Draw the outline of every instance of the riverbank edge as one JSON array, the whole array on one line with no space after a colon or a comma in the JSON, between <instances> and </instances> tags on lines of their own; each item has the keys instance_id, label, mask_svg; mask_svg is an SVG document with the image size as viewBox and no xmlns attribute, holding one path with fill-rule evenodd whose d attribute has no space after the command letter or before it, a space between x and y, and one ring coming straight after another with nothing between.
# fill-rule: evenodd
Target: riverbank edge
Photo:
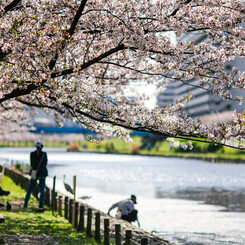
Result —
<instances>
[{"instance_id":1,"label":"riverbank edge","mask_svg":"<svg viewBox=\"0 0 245 245\"><path fill-rule=\"evenodd\" d=\"M77 151L73 151L76 152L85 153L104 154L112 154L123 155L142 156L154 157L171 158L189 159L192 160L198 160L215 163L228 163L241 164L245 163L245 157L244 159L242 158L237 159L235 158L215 157L211 157L193 156L176 155L172 155L152 154L134 154L128 153L112 152L108 152L92 151L88 151L81 150ZM70 150L69 152L71 152Z\"/></svg>"},{"instance_id":2,"label":"riverbank edge","mask_svg":"<svg viewBox=\"0 0 245 245\"><path fill-rule=\"evenodd\" d=\"M142 229L131 224L120 219L117 219L93 207L78 200L75 200L87 208L93 209L93 214L97 212L101 213L102 217L110 220L110 230L114 230L116 228L112 227L119 223L121 226L121 231L132 230L132 238L133 240L134 236L139 237L147 237L148 239L148 244L165 245L175 245L175 244L161 237L155 235ZM15 183L15 184L20 185L22 189L27 189L29 185L30 176L25 174L20 173L13 170L6 166L4 168L4 175L5 175L11 178ZM34 190L33 193L36 198L38 198L39 187L37 185ZM63 194L65 193L57 192L57 196L61 196L65 197L67 195ZM3 167L1 164L0 167L0 171L1 173ZM45 188L50 190L50 186L45 186L47 187ZM139 244L141 243L134 242L134 244Z\"/></svg>"},{"instance_id":3,"label":"riverbank edge","mask_svg":"<svg viewBox=\"0 0 245 245\"><path fill-rule=\"evenodd\" d=\"M193 160L197 160L215 163L227 163L240 164L244 164L245 162L245 158L238 158L218 157L211 157L195 156L197 155L189 156L191 155L186 156L183 154L170 155L166 154L145 154L141 153L135 154L124 152L118 152L112 151L108 152L89 150L81 150L69 151L66 147L62 147L68 152L88 153L101 154L112 154L121 155L140 156L154 157L171 158L176 158ZM47 149L50 147L46 147Z\"/></svg>"}]
</instances>

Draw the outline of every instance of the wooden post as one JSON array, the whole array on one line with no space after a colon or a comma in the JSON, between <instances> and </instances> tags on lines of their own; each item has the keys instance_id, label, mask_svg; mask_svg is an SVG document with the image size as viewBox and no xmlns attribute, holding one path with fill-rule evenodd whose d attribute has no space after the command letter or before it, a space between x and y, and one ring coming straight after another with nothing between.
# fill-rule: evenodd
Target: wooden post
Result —
<instances>
[{"instance_id":1,"label":"wooden post","mask_svg":"<svg viewBox=\"0 0 245 245\"><path fill-rule=\"evenodd\" d=\"M90 208L88 208L87 213L87 226L86 233L88 237L91 237L91 233L92 223L92 209Z\"/></svg>"},{"instance_id":2,"label":"wooden post","mask_svg":"<svg viewBox=\"0 0 245 245\"><path fill-rule=\"evenodd\" d=\"M59 196L58 199L58 213L61 217L62 215L62 196Z\"/></svg>"},{"instance_id":3,"label":"wooden post","mask_svg":"<svg viewBox=\"0 0 245 245\"><path fill-rule=\"evenodd\" d=\"M47 186L45 192L45 203L49 208L50 206L50 190Z\"/></svg>"},{"instance_id":4,"label":"wooden post","mask_svg":"<svg viewBox=\"0 0 245 245\"><path fill-rule=\"evenodd\" d=\"M73 220L72 222L73 218L72 216L73 214L73 199L70 199L69 202L69 224L70 222L72 225Z\"/></svg>"},{"instance_id":5,"label":"wooden post","mask_svg":"<svg viewBox=\"0 0 245 245\"><path fill-rule=\"evenodd\" d=\"M125 241L125 245L130 245L131 243L131 241L130 241L132 237L132 231L130 230L126 230L126 236Z\"/></svg>"},{"instance_id":6,"label":"wooden post","mask_svg":"<svg viewBox=\"0 0 245 245\"><path fill-rule=\"evenodd\" d=\"M65 211L64 215L65 219L68 219L69 218L68 213L68 201L69 199L67 195L65 198L65 204L64 202L65 206Z\"/></svg>"},{"instance_id":7,"label":"wooden post","mask_svg":"<svg viewBox=\"0 0 245 245\"><path fill-rule=\"evenodd\" d=\"M54 216L54 208L55 200L54 202L55 188L56 180L56 176L54 176L53 179L53 185L52 198L52 213Z\"/></svg>"},{"instance_id":8,"label":"wooden post","mask_svg":"<svg viewBox=\"0 0 245 245\"><path fill-rule=\"evenodd\" d=\"M104 219L104 245L110 245L109 232L109 219Z\"/></svg>"},{"instance_id":9,"label":"wooden post","mask_svg":"<svg viewBox=\"0 0 245 245\"><path fill-rule=\"evenodd\" d=\"M76 204L76 176L73 176L73 192L74 196L73 203L73 220L72 225L74 229L75 227L75 219L76 207L75 202Z\"/></svg>"},{"instance_id":10,"label":"wooden post","mask_svg":"<svg viewBox=\"0 0 245 245\"><path fill-rule=\"evenodd\" d=\"M75 222L75 227L77 227L78 223L78 214L79 204L77 201L75 204L75 214L74 218Z\"/></svg>"},{"instance_id":11,"label":"wooden post","mask_svg":"<svg viewBox=\"0 0 245 245\"><path fill-rule=\"evenodd\" d=\"M117 245L121 245L121 233L120 235L121 229L121 225L119 224L115 224L115 244Z\"/></svg>"},{"instance_id":12,"label":"wooden post","mask_svg":"<svg viewBox=\"0 0 245 245\"><path fill-rule=\"evenodd\" d=\"M54 211L58 211L58 203L57 196L57 192L54 192Z\"/></svg>"},{"instance_id":13,"label":"wooden post","mask_svg":"<svg viewBox=\"0 0 245 245\"><path fill-rule=\"evenodd\" d=\"M101 242L100 233L100 214L101 213L97 212L95 214L95 240L99 243Z\"/></svg>"},{"instance_id":14,"label":"wooden post","mask_svg":"<svg viewBox=\"0 0 245 245\"><path fill-rule=\"evenodd\" d=\"M146 237L142 237L141 240L141 245L147 245L148 243L148 238Z\"/></svg>"},{"instance_id":15,"label":"wooden post","mask_svg":"<svg viewBox=\"0 0 245 245\"><path fill-rule=\"evenodd\" d=\"M84 218L85 210L85 206L81 205L83 206L80 206L80 218L78 228L79 233L80 231L84 231Z\"/></svg>"}]
</instances>

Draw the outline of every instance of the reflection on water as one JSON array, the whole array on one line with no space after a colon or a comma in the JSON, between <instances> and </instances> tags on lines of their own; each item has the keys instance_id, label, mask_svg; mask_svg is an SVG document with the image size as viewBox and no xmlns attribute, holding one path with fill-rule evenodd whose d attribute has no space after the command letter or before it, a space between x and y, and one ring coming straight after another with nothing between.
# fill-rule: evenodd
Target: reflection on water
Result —
<instances>
[{"instance_id":1,"label":"reflection on water","mask_svg":"<svg viewBox=\"0 0 245 245\"><path fill-rule=\"evenodd\" d=\"M234 191L221 189L211 188L212 189L206 188L191 188L183 190L175 190L177 191L171 193L163 191L162 191L158 188L156 188L156 198L170 198L185 199L199 201L203 201L203 203L221 206L225 208L224 211L240 212L244 212L245 210L245 189L238 190Z\"/></svg>"}]
</instances>

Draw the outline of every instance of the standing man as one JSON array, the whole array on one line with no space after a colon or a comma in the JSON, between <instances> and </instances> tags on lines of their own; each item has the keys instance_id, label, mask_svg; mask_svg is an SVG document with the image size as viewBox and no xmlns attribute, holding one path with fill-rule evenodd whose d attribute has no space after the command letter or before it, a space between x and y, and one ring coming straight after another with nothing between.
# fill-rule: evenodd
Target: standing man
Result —
<instances>
[{"instance_id":1,"label":"standing man","mask_svg":"<svg viewBox=\"0 0 245 245\"><path fill-rule=\"evenodd\" d=\"M138 211L135 209L134 204L137 204L136 200L136 196L134 195L130 195L132 196L128 199L120 201L114 204L109 208L108 213L110 216L110 211L115 208L117 207L118 208L117 212L117 216L118 216L122 219L127 221L131 223L132 222L138 220L137 215ZM138 224L139 226L139 221Z\"/></svg>"},{"instance_id":2,"label":"standing man","mask_svg":"<svg viewBox=\"0 0 245 245\"><path fill-rule=\"evenodd\" d=\"M24 203L24 208L27 208L31 193L37 182L38 179L39 181L40 192L39 207L40 211L44 211L46 209L43 207L44 203L45 185L45 180L48 175L47 166L48 159L47 158L47 153L42 151L43 145L43 144L42 140L38 140L35 146L36 146L36 151L31 152L30 156L31 168L32 168L31 173L36 170L36 179L34 176L30 181L29 186L26 195Z\"/></svg>"}]
</instances>

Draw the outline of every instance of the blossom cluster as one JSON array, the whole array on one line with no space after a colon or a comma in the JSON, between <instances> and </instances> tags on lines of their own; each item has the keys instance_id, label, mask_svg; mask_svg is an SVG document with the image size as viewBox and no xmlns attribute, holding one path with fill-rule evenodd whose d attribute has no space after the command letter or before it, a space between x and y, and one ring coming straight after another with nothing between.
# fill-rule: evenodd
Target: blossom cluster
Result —
<instances>
[{"instance_id":1,"label":"blossom cluster","mask_svg":"<svg viewBox=\"0 0 245 245\"><path fill-rule=\"evenodd\" d=\"M204 139L211 142L229 145L232 140L244 141L245 133L242 116L234 112L234 120L231 124L219 123L212 125L203 122L199 119L192 119L182 111L186 98L164 108L156 107L152 109L145 107L143 101L149 96L138 94L132 97L128 95L128 88L135 84L154 84L160 93L169 83L177 80L184 82L191 80L199 81L197 85L228 100L237 100L242 104L244 99L240 96L233 98L227 87L245 90L244 71L241 75L235 67L229 74L225 69L225 63L235 58L245 56L245 34L243 26L245 18L245 11L243 1L237 0L207 0L177 1L167 0L158 1L150 0L132 1L82 0L22 0L18 1L2 0L0 4L0 99L2 113L0 119L5 117L11 110L5 105L14 104L11 109L23 111L18 105L39 107L46 111L54 110L63 117L76 121L90 130L117 137L123 137L126 141L130 141L130 132L135 130L152 133L157 135L178 138ZM205 42L195 43L182 39L187 35L206 36ZM62 124L61 117L57 115L56 120ZM22 112L15 114L23 118ZM242 148L244 144L237 146Z\"/></svg>"}]
</instances>

